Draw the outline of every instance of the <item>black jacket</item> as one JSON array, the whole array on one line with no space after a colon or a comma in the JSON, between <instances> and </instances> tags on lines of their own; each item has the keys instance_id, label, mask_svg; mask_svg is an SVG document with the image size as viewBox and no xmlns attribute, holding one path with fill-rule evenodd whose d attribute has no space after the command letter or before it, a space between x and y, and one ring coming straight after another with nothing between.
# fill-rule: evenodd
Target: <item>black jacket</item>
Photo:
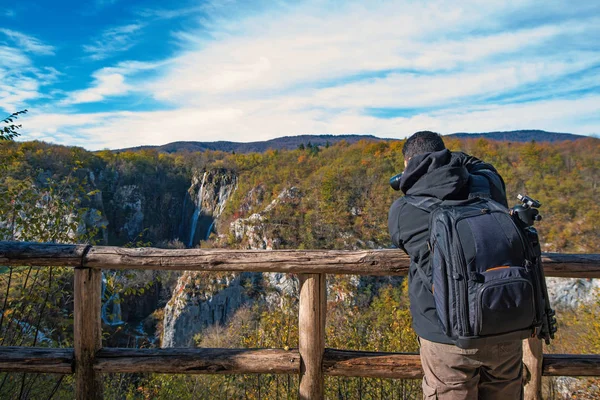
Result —
<instances>
[{"instance_id":1,"label":"black jacket","mask_svg":"<svg viewBox=\"0 0 600 400\"><path fill-rule=\"evenodd\" d=\"M481 193L506 206L507 204L504 182L493 166L464 153L443 150L436 152L421 154L413 157L409 162L401 178L400 187L405 194L434 197L443 200L467 199L470 194ZM452 344L451 340L442 331L435 307L434 297L427 287L431 287L431 282L424 284L416 270L417 262L430 278L429 251L426 243L429 236L429 213L409 204L401 197L394 202L389 211L388 228L394 245L404 250L411 257L411 266L409 270L409 287L410 307L413 319L413 328L420 337L434 342Z\"/></svg>"}]
</instances>

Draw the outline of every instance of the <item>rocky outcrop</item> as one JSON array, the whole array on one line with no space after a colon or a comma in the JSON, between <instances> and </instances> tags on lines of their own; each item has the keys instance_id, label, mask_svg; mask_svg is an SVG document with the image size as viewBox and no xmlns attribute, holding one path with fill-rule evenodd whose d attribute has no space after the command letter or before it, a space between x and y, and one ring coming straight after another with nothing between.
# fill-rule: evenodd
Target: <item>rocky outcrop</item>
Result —
<instances>
[{"instance_id":1,"label":"rocky outcrop","mask_svg":"<svg viewBox=\"0 0 600 400\"><path fill-rule=\"evenodd\" d=\"M595 304L598 299L598 294L600 291L600 280L596 279L572 278L548 278L546 280L551 304L553 308L562 309L573 309L583 305L583 306Z\"/></svg>"},{"instance_id":2,"label":"rocky outcrop","mask_svg":"<svg viewBox=\"0 0 600 400\"><path fill-rule=\"evenodd\" d=\"M230 226L230 231L237 242L243 247L249 249L264 249L271 250L279 248L283 238L268 235L271 230L267 219L269 214L278 206L283 203L295 203L299 202L302 196L300 191L296 186L282 191L277 197L260 212L252 214L247 218L239 218L232 222Z\"/></svg>"},{"instance_id":3,"label":"rocky outcrop","mask_svg":"<svg viewBox=\"0 0 600 400\"><path fill-rule=\"evenodd\" d=\"M225 325L236 310L245 304L257 302L264 302L270 305L280 306L284 296L298 297L298 280L287 273L244 273L240 274L232 273L210 274L195 272L185 272L179 279L173 294L164 311L162 347L188 347L194 345L193 337L208 327L218 324ZM260 212L243 219L237 219L230 226L231 232L241 247L253 249L276 249L280 239L267 236L268 224L265 219L277 206L284 202L293 202L300 199L300 191L294 187L283 191ZM219 216L224 209L225 203L235 188L235 179L229 175L205 173L197 176L190 191L194 194L196 209L211 216ZM242 207L254 208L262 203L265 193L260 185L249 193L242 202ZM197 227L198 232L202 232L203 227ZM201 224L201 217L197 217Z\"/></svg>"},{"instance_id":4,"label":"rocky outcrop","mask_svg":"<svg viewBox=\"0 0 600 400\"><path fill-rule=\"evenodd\" d=\"M240 274L231 273L211 274L192 272L185 272L179 279L171 300L167 303L164 312L162 347L193 347L193 336L208 327L216 324L225 325L229 317L241 306L250 301L246 281L256 278L257 274L244 273Z\"/></svg>"},{"instance_id":5,"label":"rocky outcrop","mask_svg":"<svg viewBox=\"0 0 600 400\"><path fill-rule=\"evenodd\" d=\"M113 198L111 202L113 212L115 216L114 221L116 232L119 236L124 237L125 240L130 241L134 240L140 234L144 228L144 214L143 210L145 198L137 185L126 185L117 187Z\"/></svg>"}]
</instances>

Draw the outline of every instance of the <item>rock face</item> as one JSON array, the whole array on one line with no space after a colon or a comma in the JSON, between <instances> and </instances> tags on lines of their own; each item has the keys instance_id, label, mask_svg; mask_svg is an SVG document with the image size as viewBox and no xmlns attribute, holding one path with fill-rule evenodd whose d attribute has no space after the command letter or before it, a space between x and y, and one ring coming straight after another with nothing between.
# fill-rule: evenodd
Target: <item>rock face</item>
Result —
<instances>
[{"instance_id":1,"label":"rock face","mask_svg":"<svg viewBox=\"0 0 600 400\"><path fill-rule=\"evenodd\" d=\"M113 198L113 207L119 211L115 214L121 217L120 220L114 221L119 230L118 233L123 236L129 241L134 240L142 231L144 227L144 220L143 205L145 198L137 186L138 185L127 185L118 187Z\"/></svg>"},{"instance_id":2,"label":"rock face","mask_svg":"<svg viewBox=\"0 0 600 400\"><path fill-rule=\"evenodd\" d=\"M583 305L592 305L597 301L600 288L600 280L596 279L568 278L547 278L547 286L551 304L553 308L562 309L573 309Z\"/></svg>"},{"instance_id":3,"label":"rock face","mask_svg":"<svg viewBox=\"0 0 600 400\"><path fill-rule=\"evenodd\" d=\"M234 273L217 275L194 272L186 272L180 277L171 299L167 305L164 314L162 347L188 347L193 345L194 335L215 324L225 325L237 309L242 305L258 302L264 302L270 305L280 305L283 295L298 297L298 280L289 274L275 273ZM275 207L284 202L292 202L300 199L300 194L296 187L284 190L269 204L261 211L247 218L235 220L229 228L242 247L253 249L275 249L280 242L279 238L269 237L267 233L268 224L265 220ZM192 192L203 201L195 203L202 205L202 212L211 212L213 216L219 216L224 207L224 203L231 194L235 180L224 175L217 179L218 184L214 185L215 179L210 177L210 173L204 173L201 179L197 179L192 186L198 189ZM253 206L260 205L264 196L264 192L260 186L247 195L243 207L251 202ZM202 227L196 227L198 231L202 232Z\"/></svg>"},{"instance_id":4,"label":"rock face","mask_svg":"<svg viewBox=\"0 0 600 400\"><path fill-rule=\"evenodd\" d=\"M232 222L230 226L230 231L233 235L236 241L240 243L244 248L251 249L264 249L269 250L278 249L283 239L268 235L269 225L266 220L269 214L279 205L283 203L294 203L299 201L302 196L298 188L292 187L282 191L275 199L260 212L252 214L247 218L241 218ZM250 192L251 200L261 195Z\"/></svg>"},{"instance_id":5,"label":"rock face","mask_svg":"<svg viewBox=\"0 0 600 400\"><path fill-rule=\"evenodd\" d=\"M162 347L194 347L194 336L210 326L218 325L224 326L239 308L244 305L259 304L267 304L271 306L283 306L282 300L284 296L298 297L298 280L291 275L280 273L258 273L254 272L236 273L211 273L195 272L187 271L180 277L171 299L166 306L164 311Z\"/></svg>"},{"instance_id":6,"label":"rock face","mask_svg":"<svg viewBox=\"0 0 600 400\"><path fill-rule=\"evenodd\" d=\"M237 176L230 171L223 169L201 172L197 172L193 175L191 185L186 194L179 232L179 239L188 247L192 247L196 245L202 240L208 240L208 238L213 231L215 225L215 221L222 213L228 200L237 187Z\"/></svg>"},{"instance_id":7,"label":"rock face","mask_svg":"<svg viewBox=\"0 0 600 400\"><path fill-rule=\"evenodd\" d=\"M248 279L252 279L255 274L244 273L240 274L227 273L217 275L187 271L179 279L173 296L165 308L164 314L162 347L193 347L193 336L207 327L216 324L225 325L229 316L242 305L251 300L244 285Z\"/></svg>"}]
</instances>

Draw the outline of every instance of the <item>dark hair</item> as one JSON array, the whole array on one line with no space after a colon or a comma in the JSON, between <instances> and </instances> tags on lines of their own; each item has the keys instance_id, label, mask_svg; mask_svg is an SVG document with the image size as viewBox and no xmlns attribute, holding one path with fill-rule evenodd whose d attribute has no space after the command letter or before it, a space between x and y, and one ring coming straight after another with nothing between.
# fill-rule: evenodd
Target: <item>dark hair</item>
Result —
<instances>
[{"instance_id":1,"label":"dark hair","mask_svg":"<svg viewBox=\"0 0 600 400\"><path fill-rule=\"evenodd\" d=\"M437 133L429 131L419 131L410 136L406 141L403 147L402 152L405 160L407 160L418 154L433 152L443 150L446 148L441 136Z\"/></svg>"}]
</instances>

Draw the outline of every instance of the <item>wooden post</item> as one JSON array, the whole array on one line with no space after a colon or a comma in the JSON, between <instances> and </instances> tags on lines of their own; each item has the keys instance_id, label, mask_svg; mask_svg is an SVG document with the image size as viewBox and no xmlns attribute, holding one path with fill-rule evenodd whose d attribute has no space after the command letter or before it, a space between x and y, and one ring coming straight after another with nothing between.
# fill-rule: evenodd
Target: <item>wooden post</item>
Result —
<instances>
[{"instance_id":1,"label":"wooden post","mask_svg":"<svg viewBox=\"0 0 600 400\"><path fill-rule=\"evenodd\" d=\"M101 271L89 268L76 268L74 279L74 341L75 375L76 383L75 396L77 400L103 400L103 389L100 374L94 371L93 366L96 354L101 347Z\"/></svg>"},{"instance_id":2,"label":"wooden post","mask_svg":"<svg viewBox=\"0 0 600 400\"><path fill-rule=\"evenodd\" d=\"M299 351L301 359L300 370L299 398L303 400L324 399L324 376L322 368L325 340L326 296L326 283L325 274L299 274L300 286L299 313Z\"/></svg>"},{"instance_id":3,"label":"wooden post","mask_svg":"<svg viewBox=\"0 0 600 400\"><path fill-rule=\"evenodd\" d=\"M543 356L543 350L542 341L537 338L531 338L523 340L523 353L524 375L524 400L542 400L542 378Z\"/></svg>"}]
</instances>

